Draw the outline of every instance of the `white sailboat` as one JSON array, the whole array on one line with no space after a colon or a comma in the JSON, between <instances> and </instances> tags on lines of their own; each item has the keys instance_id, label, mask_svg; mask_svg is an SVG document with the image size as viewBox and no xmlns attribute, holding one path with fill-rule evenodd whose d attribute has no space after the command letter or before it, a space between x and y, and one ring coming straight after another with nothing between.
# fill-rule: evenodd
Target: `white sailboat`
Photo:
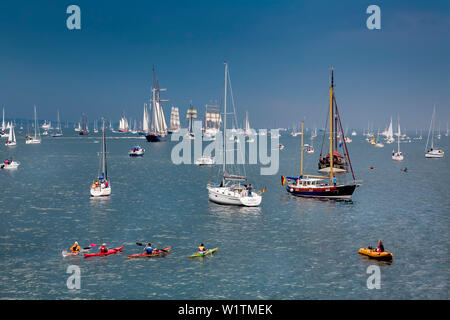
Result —
<instances>
[{"instance_id":1,"label":"white sailboat","mask_svg":"<svg viewBox=\"0 0 450 320\"><path fill-rule=\"evenodd\" d=\"M8 139L5 143L6 146L15 146L16 144L16 138L14 130L14 125L12 124L9 125L9 130Z\"/></svg>"},{"instance_id":2,"label":"white sailboat","mask_svg":"<svg viewBox=\"0 0 450 320\"><path fill-rule=\"evenodd\" d=\"M194 139L193 124L195 118L196 120L198 115L196 109L192 108L192 105L189 106L191 107L187 110L186 117L188 120L188 132L185 137L188 139Z\"/></svg>"},{"instance_id":3,"label":"white sailboat","mask_svg":"<svg viewBox=\"0 0 450 320\"><path fill-rule=\"evenodd\" d=\"M398 144L398 149L395 153L393 149L392 160L397 161L403 161L404 157L401 151L400 150L400 140L401 134L399 120L398 123L398 138L397 136Z\"/></svg>"},{"instance_id":4,"label":"white sailboat","mask_svg":"<svg viewBox=\"0 0 450 320\"><path fill-rule=\"evenodd\" d=\"M90 191L91 197L96 197L109 196L111 193L111 187L110 182L108 179L107 167L106 156L106 138L105 121L106 120L102 119L102 139L100 163L98 177L91 186Z\"/></svg>"},{"instance_id":5,"label":"white sailboat","mask_svg":"<svg viewBox=\"0 0 450 320\"><path fill-rule=\"evenodd\" d=\"M57 110L57 123L56 132L52 134L52 137L59 137L63 135L61 126L60 119L59 110Z\"/></svg>"},{"instance_id":6,"label":"white sailboat","mask_svg":"<svg viewBox=\"0 0 450 320\"><path fill-rule=\"evenodd\" d=\"M228 65L225 61L224 101L224 115L223 138L223 148L222 152L223 156L222 177L220 185L214 185L210 182L207 186L209 200L218 204L246 206L259 206L262 200L262 196L254 192L251 185L242 185L241 183L247 180L246 176L236 175L227 172L226 160L227 142L226 136L227 102L227 87L229 82ZM231 81L230 83L230 89L231 87Z\"/></svg>"},{"instance_id":7,"label":"white sailboat","mask_svg":"<svg viewBox=\"0 0 450 320\"><path fill-rule=\"evenodd\" d=\"M168 130L168 133L171 134L180 130L180 125L179 108L174 106L173 105L171 109L170 122L170 126Z\"/></svg>"},{"instance_id":8,"label":"white sailboat","mask_svg":"<svg viewBox=\"0 0 450 320\"><path fill-rule=\"evenodd\" d=\"M152 99L152 107L149 133L145 136L148 142L157 142L166 141L168 133L168 130L161 102L166 102L169 100L162 100L159 93L167 91L167 89L159 89L159 80L156 80L156 88L155 85L155 72L153 67L153 76Z\"/></svg>"},{"instance_id":9,"label":"white sailboat","mask_svg":"<svg viewBox=\"0 0 450 320\"><path fill-rule=\"evenodd\" d=\"M444 151L441 149L435 149L434 146L434 132L435 112L435 108L434 106L431 122L425 150L425 157L428 158L443 158L444 156ZM428 149L428 144L430 137L431 134L431 147L432 148Z\"/></svg>"},{"instance_id":10,"label":"white sailboat","mask_svg":"<svg viewBox=\"0 0 450 320\"><path fill-rule=\"evenodd\" d=\"M34 115L35 121L34 126L35 132L34 137L28 136L27 134L26 139L26 144L40 144L41 142L40 131L38 127L37 116L36 107L34 104Z\"/></svg>"},{"instance_id":11,"label":"white sailboat","mask_svg":"<svg viewBox=\"0 0 450 320\"><path fill-rule=\"evenodd\" d=\"M393 143L395 141L393 133L392 118L392 116L390 122L390 123L385 135L386 135L386 138L385 142L389 144Z\"/></svg>"},{"instance_id":12,"label":"white sailboat","mask_svg":"<svg viewBox=\"0 0 450 320\"><path fill-rule=\"evenodd\" d=\"M255 132L251 129L248 118L248 110L246 113L245 127L244 132L244 136L250 137L247 140L247 142L251 143L255 141L255 140L252 136L256 135L255 134Z\"/></svg>"},{"instance_id":13,"label":"white sailboat","mask_svg":"<svg viewBox=\"0 0 450 320\"><path fill-rule=\"evenodd\" d=\"M6 134L7 126L5 122L5 109L3 106L3 115L2 124L0 132L0 137L8 137L8 136L7 132Z\"/></svg>"},{"instance_id":14,"label":"white sailboat","mask_svg":"<svg viewBox=\"0 0 450 320\"><path fill-rule=\"evenodd\" d=\"M122 117L119 122L119 127L118 131L122 133L124 133L128 132L129 128L128 122L125 116L122 116Z\"/></svg>"},{"instance_id":15,"label":"white sailboat","mask_svg":"<svg viewBox=\"0 0 450 320\"><path fill-rule=\"evenodd\" d=\"M213 141L216 139L216 135L220 133L220 128L222 121L222 120L219 109L218 109L217 105L206 105L205 119L203 136L203 140L208 141Z\"/></svg>"},{"instance_id":16,"label":"white sailboat","mask_svg":"<svg viewBox=\"0 0 450 320\"><path fill-rule=\"evenodd\" d=\"M379 136L379 130L378 130L376 142L374 146L380 148L384 147L384 145L381 141L380 143Z\"/></svg>"}]
</instances>

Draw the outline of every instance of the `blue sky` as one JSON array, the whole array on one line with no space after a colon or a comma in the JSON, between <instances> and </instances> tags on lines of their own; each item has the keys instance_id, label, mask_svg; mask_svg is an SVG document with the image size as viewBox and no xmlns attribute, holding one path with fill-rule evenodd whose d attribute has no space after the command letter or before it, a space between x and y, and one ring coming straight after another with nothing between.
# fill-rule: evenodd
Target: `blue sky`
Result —
<instances>
[{"instance_id":1,"label":"blue sky","mask_svg":"<svg viewBox=\"0 0 450 320\"><path fill-rule=\"evenodd\" d=\"M0 9L0 106L5 106L8 118L33 118L33 104L37 105L39 119L55 119L58 107L63 120L78 121L82 112L87 112L89 121L102 116L118 121L123 112L130 117L141 119L143 104L149 99L154 64L161 87L168 89L165 110L167 120L171 104L179 106L183 115L191 100L202 116L206 104L222 99L223 85L223 61L228 60L234 94L241 124L247 109L253 127L291 126L304 119L307 126L322 126L326 119L330 66L335 67L336 95L345 127L365 128L369 120L375 128L386 128L391 115L395 118L399 115L403 126L410 129L428 127L434 103L443 129L450 117L450 1L254 1L208 0L186 1L73 1L1 1ZM367 30L366 25L366 7L375 3L381 7L381 30ZM81 30L72 31L66 28L66 7L76 3L81 9Z\"/></svg>"}]
</instances>

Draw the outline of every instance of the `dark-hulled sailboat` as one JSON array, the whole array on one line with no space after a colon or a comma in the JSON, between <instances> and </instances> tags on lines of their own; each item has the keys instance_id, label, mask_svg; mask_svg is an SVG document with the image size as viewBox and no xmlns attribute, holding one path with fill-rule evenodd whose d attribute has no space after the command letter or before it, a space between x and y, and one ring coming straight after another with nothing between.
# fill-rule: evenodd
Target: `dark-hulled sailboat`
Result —
<instances>
[{"instance_id":1,"label":"dark-hulled sailboat","mask_svg":"<svg viewBox=\"0 0 450 320\"><path fill-rule=\"evenodd\" d=\"M339 117L337 117L338 121L330 121L330 134L329 155L336 155L332 157L328 157L329 164L328 166L329 170L324 172L329 173L329 176L325 176L303 175L303 120L301 124L302 129L301 142L301 167L299 177L281 177L282 180L281 185L286 187L287 192L294 195L304 197L339 199L350 199L354 191L360 185L356 182L354 173L351 164L342 130L342 126ZM341 137L344 142L346 158L347 161L352 174L353 181L349 183L338 181L335 175L335 170L334 161L337 156L334 149L335 145L333 140L335 136L333 131L336 124L339 124L341 131ZM335 119L334 114L337 109L334 93L334 72L332 68L332 73L330 91L330 119ZM345 177L339 175L339 180L343 180Z\"/></svg>"}]
</instances>

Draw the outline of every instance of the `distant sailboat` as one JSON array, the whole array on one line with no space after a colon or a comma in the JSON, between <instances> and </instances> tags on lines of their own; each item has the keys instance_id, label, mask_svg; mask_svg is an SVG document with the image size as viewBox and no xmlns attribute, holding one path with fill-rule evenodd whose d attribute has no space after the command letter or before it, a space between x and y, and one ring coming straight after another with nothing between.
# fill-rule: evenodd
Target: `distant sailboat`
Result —
<instances>
[{"instance_id":1,"label":"distant sailboat","mask_svg":"<svg viewBox=\"0 0 450 320\"><path fill-rule=\"evenodd\" d=\"M394 142L395 141L393 133L392 118L393 117L391 117L389 126L386 132L386 138L385 142L388 144L390 144Z\"/></svg>"},{"instance_id":2,"label":"distant sailboat","mask_svg":"<svg viewBox=\"0 0 450 320\"><path fill-rule=\"evenodd\" d=\"M35 117L34 126L35 132L34 137L30 137L28 134L26 137L26 144L40 144L41 142L40 131L38 125L37 118L37 114L36 107L34 104L34 119Z\"/></svg>"},{"instance_id":3,"label":"distant sailboat","mask_svg":"<svg viewBox=\"0 0 450 320\"><path fill-rule=\"evenodd\" d=\"M169 100L162 100L159 93L166 91L166 89L160 89L158 80L157 79L155 88L155 72L153 67L153 77L152 100L152 110L151 115L150 128L149 132L146 136L147 142L156 142L165 141L167 138L168 132L164 114L161 102L166 102Z\"/></svg>"},{"instance_id":4,"label":"distant sailboat","mask_svg":"<svg viewBox=\"0 0 450 320\"><path fill-rule=\"evenodd\" d=\"M260 194L255 193L251 185L240 184L248 179L245 175L233 174L227 171L227 162L226 158L227 150L227 137L226 139L227 131L226 123L227 115L227 87L229 82L228 65L225 61L224 101L224 114L223 137L223 148L222 152L223 160L221 181L220 185L214 185L210 182L207 186L209 200L216 203L226 205L253 206L259 206L262 200L261 191ZM231 88L231 82L230 84L230 90Z\"/></svg>"},{"instance_id":5,"label":"distant sailboat","mask_svg":"<svg viewBox=\"0 0 450 320\"><path fill-rule=\"evenodd\" d=\"M400 150L400 136L401 138L400 124L398 120L398 135L397 139L398 143L398 148L397 152L394 152L394 149L392 155L392 160L397 161L403 161L404 157L401 151Z\"/></svg>"},{"instance_id":6,"label":"distant sailboat","mask_svg":"<svg viewBox=\"0 0 450 320\"><path fill-rule=\"evenodd\" d=\"M16 144L16 138L14 130L14 125L11 123L9 126L9 130L8 139L5 143L6 146L15 146Z\"/></svg>"},{"instance_id":7,"label":"distant sailboat","mask_svg":"<svg viewBox=\"0 0 450 320\"><path fill-rule=\"evenodd\" d=\"M217 105L206 105L205 120L204 126L203 139L206 141L212 141L216 139L216 135L219 134L222 121L219 109L218 109Z\"/></svg>"},{"instance_id":8,"label":"distant sailboat","mask_svg":"<svg viewBox=\"0 0 450 320\"><path fill-rule=\"evenodd\" d=\"M171 109L170 122L170 126L168 130L168 133L171 134L180 130L180 125L179 108L174 106L173 105Z\"/></svg>"},{"instance_id":9,"label":"distant sailboat","mask_svg":"<svg viewBox=\"0 0 450 320\"><path fill-rule=\"evenodd\" d=\"M98 175L98 179L95 180L90 189L91 197L95 197L108 196L111 194L111 187L110 182L108 179L107 165L106 156L106 138L105 121L106 120L102 119L102 142L100 156L100 163Z\"/></svg>"},{"instance_id":10,"label":"distant sailboat","mask_svg":"<svg viewBox=\"0 0 450 320\"><path fill-rule=\"evenodd\" d=\"M123 133L125 133L129 131L129 127L128 122L125 116L122 116L122 117L119 122L119 125L118 132Z\"/></svg>"},{"instance_id":11,"label":"distant sailboat","mask_svg":"<svg viewBox=\"0 0 450 320\"><path fill-rule=\"evenodd\" d=\"M380 147L378 148L384 147L384 145L381 141L380 143L379 136L379 131L378 129L376 143L375 142L375 147Z\"/></svg>"},{"instance_id":12,"label":"distant sailboat","mask_svg":"<svg viewBox=\"0 0 450 320\"><path fill-rule=\"evenodd\" d=\"M196 118L198 117L197 110L191 107L193 106L191 104L190 107L187 111L186 113L186 117L188 121L188 132L186 136L187 138L192 139L194 138L193 125L194 119L198 119Z\"/></svg>"},{"instance_id":13,"label":"distant sailboat","mask_svg":"<svg viewBox=\"0 0 450 320\"><path fill-rule=\"evenodd\" d=\"M89 133L87 119L87 117L85 113L83 113L82 116L81 129L79 131L79 135L88 135Z\"/></svg>"},{"instance_id":14,"label":"distant sailboat","mask_svg":"<svg viewBox=\"0 0 450 320\"><path fill-rule=\"evenodd\" d=\"M431 122L425 150L425 157L428 158L443 158L444 156L444 151L441 149L435 149L434 146L434 132L435 112L435 108L434 106ZM428 144L430 137L431 134L431 147L432 148L428 149Z\"/></svg>"},{"instance_id":15,"label":"distant sailboat","mask_svg":"<svg viewBox=\"0 0 450 320\"><path fill-rule=\"evenodd\" d=\"M0 137L8 137L8 136L7 132L6 134L7 126L5 122L5 109L3 106L3 116L1 129L0 133Z\"/></svg>"},{"instance_id":16,"label":"distant sailboat","mask_svg":"<svg viewBox=\"0 0 450 320\"><path fill-rule=\"evenodd\" d=\"M59 110L57 110L57 122L56 133L55 131L52 135L52 137L59 137L63 135L61 126L60 119Z\"/></svg>"},{"instance_id":17,"label":"distant sailboat","mask_svg":"<svg viewBox=\"0 0 450 320\"><path fill-rule=\"evenodd\" d=\"M99 132L98 127L98 122L96 119L93 124L93 131L94 133L98 133Z\"/></svg>"}]
</instances>

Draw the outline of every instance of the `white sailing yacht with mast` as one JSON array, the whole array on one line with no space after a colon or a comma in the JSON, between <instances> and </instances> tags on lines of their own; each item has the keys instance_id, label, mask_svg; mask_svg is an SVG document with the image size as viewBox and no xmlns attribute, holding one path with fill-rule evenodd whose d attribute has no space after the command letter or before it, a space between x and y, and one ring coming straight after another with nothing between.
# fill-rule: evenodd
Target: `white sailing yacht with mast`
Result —
<instances>
[{"instance_id":1,"label":"white sailing yacht with mast","mask_svg":"<svg viewBox=\"0 0 450 320\"><path fill-rule=\"evenodd\" d=\"M395 140L393 134L392 117L391 117L389 126L386 132L386 143L389 144L393 143Z\"/></svg>"},{"instance_id":2,"label":"white sailing yacht with mast","mask_svg":"<svg viewBox=\"0 0 450 320\"><path fill-rule=\"evenodd\" d=\"M255 141L253 137L251 137L255 135L255 134L251 128L249 123L248 116L248 111L246 111L246 116L245 125L244 136L250 137L246 141L250 143Z\"/></svg>"},{"instance_id":3,"label":"white sailing yacht with mast","mask_svg":"<svg viewBox=\"0 0 450 320\"><path fill-rule=\"evenodd\" d=\"M52 137L59 137L63 135L60 121L59 108L57 111L57 123L56 132L52 134Z\"/></svg>"},{"instance_id":4,"label":"white sailing yacht with mast","mask_svg":"<svg viewBox=\"0 0 450 320\"><path fill-rule=\"evenodd\" d=\"M241 183L247 180L246 176L237 175L227 172L226 156L227 146L226 130L227 108L227 88L229 81L228 65L225 61L224 101L224 115L223 138L223 149L222 151L223 159L221 183L217 186L210 183L207 186L209 200L216 203L226 205L253 206L259 206L262 200L262 196L254 192L251 185L242 185ZM230 89L231 87L231 81L230 83Z\"/></svg>"},{"instance_id":5,"label":"white sailing yacht with mast","mask_svg":"<svg viewBox=\"0 0 450 320\"><path fill-rule=\"evenodd\" d=\"M100 155L100 164L99 168L98 177L91 186L90 191L91 197L96 197L109 196L111 193L111 187L110 183L108 179L107 167L106 156L106 138L105 121L106 120L102 119L102 142Z\"/></svg>"},{"instance_id":6,"label":"white sailing yacht with mast","mask_svg":"<svg viewBox=\"0 0 450 320\"><path fill-rule=\"evenodd\" d=\"M38 127L37 116L36 107L34 104L34 116L35 120L34 125L35 132L34 137L26 136L26 144L40 144L41 142L40 131Z\"/></svg>"},{"instance_id":7,"label":"white sailing yacht with mast","mask_svg":"<svg viewBox=\"0 0 450 320\"><path fill-rule=\"evenodd\" d=\"M16 144L16 138L14 130L14 125L11 123L9 126L9 130L8 139L5 143L6 146L15 146Z\"/></svg>"},{"instance_id":8,"label":"white sailing yacht with mast","mask_svg":"<svg viewBox=\"0 0 450 320\"><path fill-rule=\"evenodd\" d=\"M435 108L434 106L431 122L425 150L425 157L428 158L443 158L444 156L444 151L441 149L435 149L434 146L434 132L435 112ZM431 134L431 149L428 149L428 144L430 137Z\"/></svg>"},{"instance_id":9,"label":"white sailing yacht with mast","mask_svg":"<svg viewBox=\"0 0 450 320\"><path fill-rule=\"evenodd\" d=\"M398 138L397 136L398 144L398 149L396 153L393 149L392 158L392 160L397 161L403 161L404 157L401 151L400 150L400 139L401 135L399 119L398 122Z\"/></svg>"},{"instance_id":10,"label":"white sailing yacht with mast","mask_svg":"<svg viewBox=\"0 0 450 320\"><path fill-rule=\"evenodd\" d=\"M3 106L3 116L1 129L0 133L0 137L8 137L8 136L7 132L6 134L7 126L5 122L5 109Z\"/></svg>"}]
</instances>

